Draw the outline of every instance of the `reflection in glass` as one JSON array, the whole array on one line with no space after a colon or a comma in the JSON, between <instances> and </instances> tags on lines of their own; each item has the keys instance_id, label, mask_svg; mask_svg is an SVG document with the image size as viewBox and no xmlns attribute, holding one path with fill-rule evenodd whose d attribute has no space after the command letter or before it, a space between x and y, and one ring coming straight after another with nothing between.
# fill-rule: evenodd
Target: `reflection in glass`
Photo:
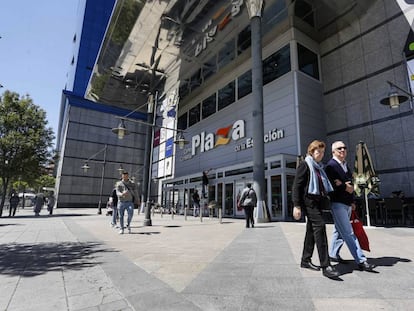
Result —
<instances>
[{"instance_id":1,"label":"reflection in glass","mask_svg":"<svg viewBox=\"0 0 414 311\"><path fill-rule=\"evenodd\" d=\"M235 83L233 80L224 87L218 91L218 110L220 110L227 106L231 104L235 101Z\"/></svg>"},{"instance_id":2,"label":"reflection in glass","mask_svg":"<svg viewBox=\"0 0 414 311\"><path fill-rule=\"evenodd\" d=\"M237 55L239 55L244 51L249 48L250 48L251 44L251 31L250 24L238 34L237 43Z\"/></svg>"},{"instance_id":3,"label":"reflection in glass","mask_svg":"<svg viewBox=\"0 0 414 311\"><path fill-rule=\"evenodd\" d=\"M267 58L263 62L263 85L264 85L280 77L291 70L290 55L290 51L289 44L284 47Z\"/></svg>"},{"instance_id":4,"label":"reflection in glass","mask_svg":"<svg viewBox=\"0 0 414 311\"><path fill-rule=\"evenodd\" d=\"M179 117L178 116L177 127L179 129L184 130L188 127L187 124L188 126L187 120L188 114L186 111L184 114Z\"/></svg>"},{"instance_id":5,"label":"reflection in glass","mask_svg":"<svg viewBox=\"0 0 414 311\"><path fill-rule=\"evenodd\" d=\"M202 102L202 118L204 119L213 114L216 112L216 93L214 93L214 94L210 96Z\"/></svg>"},{"instance_id":6,"label":"reflection in glass","mask_svg":"<svg viewBox=\"0 0 414 311\"><path fill-rule=\"evenodd\" d=\"M318 58L317 54L311 51L305 47L298 43L297 45L298 51L298 56L299 70L317 79L319 79L319 73Z\"/></svg>"},{"instance_id":7,"label":"reflection in glass","mask_svg":"<svg viewBox=\"0 0 414 311\"><path fill-rule=\"evenodd\" d=\"M200 104L197 104L197 105L189 110L189 126L191 126L199 122L200 120Z\"/></svg>"},{"instance_id":8,"label":"reflection in glass","mask_svg":"<svg viewBox=\"0 0 414 311\"><path fill-rule=\"evenodd\" d=\"M220 69L222 68L233 60L234 60L235 56L235 39L233 39L228 42L225 45L219 52L218 55L218 68Z\"/></svg>"},{"instance_id":9,"label":"reflection in glass","mask_svg":"<svg viewBox=\"0 0 414 311\"><path fill-rule=\"evenodd\" d=\"M249 71L238 77L238 99L240 99L245 96L251 93L252 91L252 73L250 69Z\"/></svg>"}]
</instances>

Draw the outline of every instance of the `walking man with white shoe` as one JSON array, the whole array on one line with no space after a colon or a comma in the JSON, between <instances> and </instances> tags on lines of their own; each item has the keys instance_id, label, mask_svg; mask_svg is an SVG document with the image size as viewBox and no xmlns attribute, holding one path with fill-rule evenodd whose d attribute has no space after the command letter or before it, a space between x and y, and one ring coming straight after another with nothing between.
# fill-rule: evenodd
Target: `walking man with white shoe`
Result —
<instances>
[{"instance_id":1,"label":"walking man with white shoe","mask_svg":"<svg viewBox=\"0 0 414 311\"><path fill-rule=\"evenodd\" d=\"M133 215L135 198L139 197L136 191L136 184L129 179L128 172L123 172L121 180L117 182L116 187L116 191L118 198L118 204L120 225L120 229L119 233L123 234L125 229L124 224L124 214L127 209L127 224L126 228L128 231L128 233L131 233L131 229L130 225L132 220Z\"/></svg>"},{"instance_id":2,"label":"walking man with white shoe","mask_svg":"<svg viewBox=\"0 0 414 311\"><path fill-rule=\"evenodd\" d=\"M326 173L335 190L329 194L331 201L331 207L334 223L334 227L331 244L329 251L330 260L335 262L346 263L340 256L339 253L344 241L350 251L360 270L371 271L376 267L368 263L366 258L353 231L350 221L351 209L355 209L354 198L354 188L352 182L352 173L348 167L345 160L347 155L347 148L343 141L337 141L332 144L332 158L327 164L325 168Z\"/></svg>"}]
</instances>

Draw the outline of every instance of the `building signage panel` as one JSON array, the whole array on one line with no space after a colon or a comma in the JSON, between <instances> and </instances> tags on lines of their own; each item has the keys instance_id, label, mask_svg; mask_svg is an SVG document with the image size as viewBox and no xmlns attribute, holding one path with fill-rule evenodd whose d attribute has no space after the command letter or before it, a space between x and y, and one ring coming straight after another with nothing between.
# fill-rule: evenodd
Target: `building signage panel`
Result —
<instances>
[{"instance_id":1,"label":"building signage panel","mask_svg":"<svg viewBox=\"0 0 414 311\"><path fill-rule=\"evenodd\" d=\"M229 5L221 7L213 16L201 30L204 34L203 38L199 41L194 41L195 49L194 55L197 57L201 52L207 48L208 43L212 42L219 31L222 31L231 20L235 17L240 14L243 6L243 0L231 0Z\"/></svg>"},{"instance_id":2,"label":"building signage panel","mask_svg":"<svg viewBox=\"0 0 414 311\"><path fill-rule=\"evenodd\" d=\"M180 158L181 161L185 161L191 159L198 153L203 153L214 149L221 145L226 145L230 143L230 141L236 141L239 143L234 147L234 151L239 152L253 147L253 138L249 137L245 138L245 120L237 120L231 125L223 128L219 128L215 133L210 133L202 132L199 134L193 136L191 140L191 147L183 150L183 154ZM283 129L277 129L275 128L265 133L263 139L263 143L269 143L284 138L285 134Z\"/></svg>"},{"instance_id":3,"label":"building signage panel","mask_svg":"<svg viewBox=\"0 0 414 311\"><path fill-rule=\"evenodd\" d=\"M173 147L174 143L173 138L171 138L167 140L165 146L166 144L165 151L165 158L168 158L173 156Z\"/></svg>"}]
</instances>

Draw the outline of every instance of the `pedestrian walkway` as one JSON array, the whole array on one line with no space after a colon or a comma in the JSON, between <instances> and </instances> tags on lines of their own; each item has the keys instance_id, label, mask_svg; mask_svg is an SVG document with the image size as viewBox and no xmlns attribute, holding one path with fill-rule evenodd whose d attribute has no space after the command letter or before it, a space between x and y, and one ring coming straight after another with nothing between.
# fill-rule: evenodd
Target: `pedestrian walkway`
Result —
<instances>
[{"instance_id":1,"label":"pedestrian walkway","mask_svg":"<svg viewBox=\"0 0 414 311\"><path fill-rule=\"evenodd\" d=\"M0 217L0 310L15 311L43 310L146 310L174 311L199 310L211 311L218 310L270 310L411 310L414 303L414 228L366 228L371 244L371 252L367 254L369 261L377 265L376 273L363 272L358 270L345 246L341 253L342 257L349 260L349 264L336 266L342 273L339 281L327 279L321 273L302 269L299 265L305 228L305 223L286 223L278 222L258 224L254 228L246 229L244 219L224 219L221 225L217 218L202 218L177 216L155 214L152 219L153 226L143 227L144 215L134 215L131 234L120 235L116 229L110 227L110 217L96 214L96 209L57 209L52 217L44 214L36 218L30 209L20 210L15 218ZM328 225L328 239L332 230L332 225ZM314 254L313 261L318 264L318 257Z\"/></svg>"}]
</instances>

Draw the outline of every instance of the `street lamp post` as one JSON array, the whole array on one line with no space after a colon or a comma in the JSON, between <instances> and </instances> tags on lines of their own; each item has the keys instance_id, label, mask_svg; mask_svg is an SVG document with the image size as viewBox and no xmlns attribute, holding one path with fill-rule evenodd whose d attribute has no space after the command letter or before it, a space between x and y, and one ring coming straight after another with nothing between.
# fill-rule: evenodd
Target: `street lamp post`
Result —
<instances>
[{"instance_id":1,"label":"street lamp post","mask_svg":"<svg viewBox=\"0 0 414 311\"><path fill-rule=\"evenodd\" d=\"M262 51L261 24L261 17L263 4L263 0L248 0L246 4L250 20L251 28L252 79L252 101L251 105L252 109L252 123L256 125L253 128L253 182L257 197L257 204L255 218L255 222L264 222L268 221L266 215L264 199L265 180L264 173L264 128L263 105L263 84Z\"/></svg>"},{"instance_id":2,"label":"street lamp post","mask_svg":"<svg viewBox=\"0 0 414 311\"><path fill-rule=\"evenodd\" d=\"M90 167L89 168L88 162L97 163L101 163L102 165L101 177L100 186L98 209L97 215L98 214L102 214L102 203L103 189L105 170L106 165L107 145L105 145L105 147L87 159L82 167L85 173L88 171ZM103 161L100 161L94 160L94 156L95 158L99 153L103 152Z\"/></svg>"},{"instance_id":3,"label":"street lamp post","mask_svg":"<svg viewBox=\"0 0 414 311\"><path fill-rule=\"evenodd\" d=\"M130 134L125 125L125 121L130 121L148 126L147 130L144 164L143 186L142 190L143 194L143 199L145 202L145 217L143 225L146 226L152 226L151 215L151 204L150 200L151 188L151 179L152 167L151 165L153 149L153 140L155 127L163 128L177 132L176 139L174 142L181 150L189 142L184 139L183 131L177 129L156 125L156 113L158 102L158 92L156 92L155 96L150 95L148 101L147 122L144 121L133 119L126 117L120 117L120 122L117 128L113 128L112 132L118 135L118 139L123 139L125 135ZM134 112L132 110L127 116Z\"/></svg>"},{"instance_id":4,"label":"street lamp post","mask_svg":"<svg viewBox=\"0 0 414 311\"><path fill-rule=\"evenodd\" d=\"M145 202L145 217L143 225L146 226L152 226L151 213L151 204L150 200L151 190L151 181L152 169L151 164L153 149L153 139L154 133L155 121L154 104L156 110L157 98L157 92L155 98L151 95L148 102L147 121L152 126L148 126L147 129L145 153L145 163L146 169L144 169L143 181L143 185L147 185L143 192L144 195L143 198Z\"/></svg>"}]
</instances>

